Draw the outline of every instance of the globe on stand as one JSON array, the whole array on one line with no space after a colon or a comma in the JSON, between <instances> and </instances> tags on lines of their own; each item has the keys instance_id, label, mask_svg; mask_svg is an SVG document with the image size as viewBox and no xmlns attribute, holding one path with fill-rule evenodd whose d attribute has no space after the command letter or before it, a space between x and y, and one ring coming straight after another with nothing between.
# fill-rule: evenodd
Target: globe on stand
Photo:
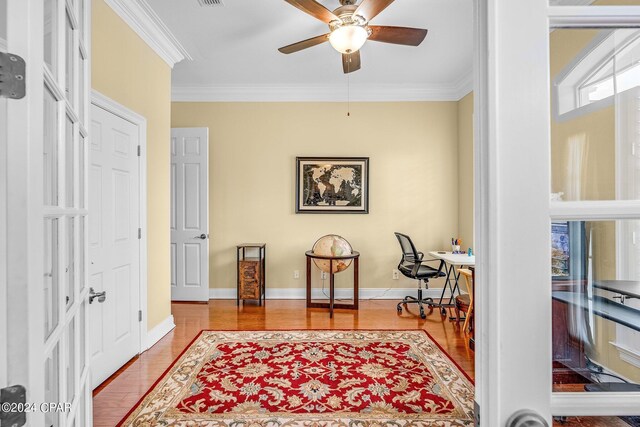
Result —
<instances>
[{"instance_id":1,"label":"globe on stand","mask_svg":"<svg viewBox=\"0 0 640 427\"><path fill-rule=\"evenodd\" d=\"M325 256L337 256L352 255L352 247L348 241L339 235L329 234L318 239L313 246L312 250L314 254ZM332 269L332 274L346 270L350 266L352 259L343 260L337 259L331 261ZM313 260L315 264L321 271L329 273L330 265L330 261L328 260L314 258Z\"/></svg>"}]
</instances>

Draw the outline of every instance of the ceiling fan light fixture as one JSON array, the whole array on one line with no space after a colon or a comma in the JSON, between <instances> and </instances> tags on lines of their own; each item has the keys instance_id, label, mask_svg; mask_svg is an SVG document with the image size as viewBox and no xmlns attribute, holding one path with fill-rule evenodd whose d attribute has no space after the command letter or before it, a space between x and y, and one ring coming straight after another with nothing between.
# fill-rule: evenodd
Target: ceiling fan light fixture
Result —
<instances>
[{"instance_id":1,"label":"ceiling fan light fixture","mask_svg":"<svg viewBox=\"0 0 640 427\"><path fill-rule=\"evenodd\" d=\"M332 31L329 37L330 45L339 52L345 54L353 53L359 50L364 45L370 34L364 26L354 25L344 25L336 28Z\"/></svg>"}]
</instances>

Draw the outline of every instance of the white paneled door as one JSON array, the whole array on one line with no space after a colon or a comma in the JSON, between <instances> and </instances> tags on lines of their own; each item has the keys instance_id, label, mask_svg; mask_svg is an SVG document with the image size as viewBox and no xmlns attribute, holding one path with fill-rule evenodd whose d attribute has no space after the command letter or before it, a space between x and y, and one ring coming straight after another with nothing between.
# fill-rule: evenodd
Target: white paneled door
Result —
<instances>
[{"instance_id":1,"label":"white paneled door","mask_svg":"<svg viewBox=\"0 0 640 427\"><path fill-rule=\"evenodd\" d=\"M171 288L172 301L205 301L209 300L208 222L208 128L173 128L172 132L171 147Z\"/></svg>"},{"instance_id":2,"label":"white paneled door","mask_svg":"<svg viewBox=\"0 0 640 427\"><path fill-rule=\"evenodd\" d=\"M140 280L139 187L138 126L95 105L91 106L91 131L89 181L89 285L97 295L104 293L104 300L101 304L99 298L94 299L89 308L91 339L90 343L92 387L96 387L138 353L140 346L139 309Z\"/></svg>"},{"instance_id":3,"label":"white paneled door","mask_svg":"<svg viewBox=\"0 0 640 427\"><path fill-rule=\"evenodd\" d=\"M90 426L92 422L87 339L87 318L88 300L86 242L87 232L87 186L88 104L90 41L90 0L0 0L0 51L11 53L8 64L16 64L21 56L26 64L26 71L12 76L5 61L0 72L5 83L14 79L26 82L26 95L20 99L2 99L13 92L0 89L0 224L0 388L19 385L26 389L25 402L31 404L27 413L3 413L2 426L23 425L22 415L29 426Z\"/></svg>"}]
</instances>

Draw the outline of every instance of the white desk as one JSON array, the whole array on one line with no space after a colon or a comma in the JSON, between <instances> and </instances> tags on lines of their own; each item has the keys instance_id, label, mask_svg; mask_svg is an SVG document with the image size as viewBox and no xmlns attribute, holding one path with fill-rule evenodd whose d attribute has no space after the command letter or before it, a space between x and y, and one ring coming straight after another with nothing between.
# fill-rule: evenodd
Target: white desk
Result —
<instances>
[{"instance_id":1,"label":"white desk","mask_svg":"<svg viewBox=\"0 0 640 427\"><path fill-rule=\"evenodd\" d=\"M465 253L461 254L454 254L450 252L444 252L432 251L428 253L431 257L443 260L449 265L468 266L475 266L475 255L470 256Z\"/></svg>"},{"instance_id":2,"label":"white desk","mask_svg":"<svg viewBox=\"0 0 640 427\"><path fill-rule=\"evenodd\" d=\"M439 303L435 303L434 306L440 306L442 314L446 314L446 310L445 307L450 307L454 306L454 299L456 289L460 295L460 291L458 281L460 273L456 272L456 267L462 267L475 266L475 256L470 256L465 253L461 254L453 254L452 252L436 251L428 252L430 257L444 261L445 264L446 276L445 286L443 287ZM448 303L443 303L443 301L447 287L451 292ZM452 287L452 282L454 283Z\"/></svg>"}]
</instances>

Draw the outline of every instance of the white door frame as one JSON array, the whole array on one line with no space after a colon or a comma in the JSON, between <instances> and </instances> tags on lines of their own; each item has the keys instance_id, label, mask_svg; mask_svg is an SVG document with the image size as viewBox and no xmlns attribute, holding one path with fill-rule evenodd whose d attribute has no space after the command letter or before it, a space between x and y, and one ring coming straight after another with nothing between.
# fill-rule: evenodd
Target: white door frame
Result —
<instances>
[{"instance_id":1,"label":"white door frame","mask_svg":"<svg viewBox=\"0 0 640 427\"><path fill-rule=\"evenodd\" d=\"M96 90L92 90L91 95L91 104L103 109L137 126L138 132L138 138L140 149L140 155L138 159L139 166L138 171L139 193L139 215L138 222L141 229L141 237L139 240L139 307L136 308L142 312L142 321L138 323L140 328L139 335L140 341L138 345L140 354L146 350L148 309L147 297L148 275L147 212L147 121L145 117L107 97ZM137 318L138 314L134 312L134 317Z\"/></svg>"},{"instance_id":2,"label":"white door frame","mask_svg":"<svg viewBox=\"0 0 640 427\"><path fill-rule=\"evenodd\" d=\"M42 164L41 145L43 130L43 7L40 1L8 0L7 23L7 50L22 57L26 63L26 74L25 78L27 93L24 99L7 101L8 111L6 127L6 164L1 177L6 186L6 256L3 262L6 267L6 309L5 314L8 326L21 326L13 331L5 329L7 366L6 373L9 385L21 384L27 387L27 402L44 402L44 391L41 385L44 377L44 316L43 312L44 300L42 289L43 265L43 223L42 219L43 207ZM27 414L30 425L44 425L44 416L41 412Z\"/></svg>"},{"instance_id":3,"label":"white door frame","mask_svg":"<svg viewBox=\"0 0 640 427\"><path fill-rule=\"evenodd\" d=\"M0 313L6 313L7 287L7 264L6 266L7 249L6 242L7 238L6 231L7 209L7 195L6 191L7 183L6 169L7 165L6 148L8 142L6 133L7 125L6 121L7 117L7 99L0 99L0 172L0 193ZM7 350L4 346L0 345L0 388L7 386L6 381L6 374ZM7 319L3 317L0 320L0 343L6 343L6 332ZM0 52L7 52L7 42L0 34ZM0 10L0 12L7 12L4 10Z\"/></svg>"},{"instance_id":4,"label":"white door frame","mask_svg":"<svg viewBox=\"0 0 640 427\"><path fill-rule=\"evenodd\" d=\"M0 343L7 343L7 320L6 316L7 310L7 232L6 224L7 218L7 163L6 148L7 144L6 133L6 99L0 99L0 172L0 204L0 313L2 317L0 319ZM7 380L7 349L5 345L0 345L0 388L8 387ZM0 39L0 51L4 51L2 44L2 39Z\"/></svg>"},{"instance_id":5,"label":"white door frame","mask_svg":"<svg viewBox=\"0 0 640 427\"><path fill-rule=\"evenodd\" d=\"M475 213L477 254L476 259L478 284L476 294L477 313L476 398L480 406L480 418L482 426L504 426L509 417L518 410L529 409L539 413L551 426L551 415L636 415L640 407L638 393L552 393L550 250L549 224L551 220L573 219L578 220L640 218L640 201L550 202L550 122L549 25L571 27L581 26L602 27L640 24L640 7L633 6L549 6L547 1L475 0L475 142Z\"/></svg>"}]
</instances>

